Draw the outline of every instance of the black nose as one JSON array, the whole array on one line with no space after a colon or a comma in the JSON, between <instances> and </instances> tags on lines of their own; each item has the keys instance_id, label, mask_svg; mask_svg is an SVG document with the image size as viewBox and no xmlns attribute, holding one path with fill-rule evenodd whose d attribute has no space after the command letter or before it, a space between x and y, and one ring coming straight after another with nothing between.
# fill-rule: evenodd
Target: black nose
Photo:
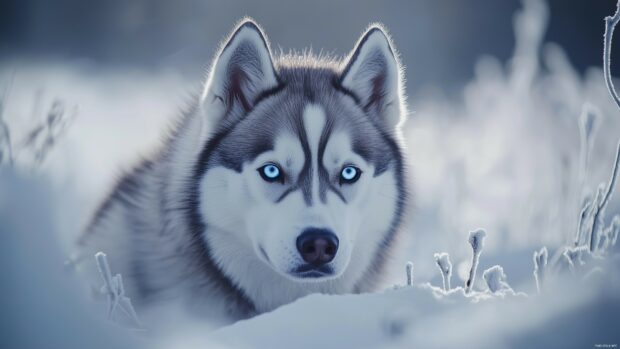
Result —
<instances>
[{"instance_id":1,"label":"black nose","mask_svg":"<svg viewBox=\"0 0 620 349\"><path fill-rule=\"evenodd\" d=\"M322 229L311 228L305 230L297 239L296 244L298 250L304 261L315 266L321 266L332 261L337 253L339 241L335 234L328 230Z\"/></svg>"}]
</instances>

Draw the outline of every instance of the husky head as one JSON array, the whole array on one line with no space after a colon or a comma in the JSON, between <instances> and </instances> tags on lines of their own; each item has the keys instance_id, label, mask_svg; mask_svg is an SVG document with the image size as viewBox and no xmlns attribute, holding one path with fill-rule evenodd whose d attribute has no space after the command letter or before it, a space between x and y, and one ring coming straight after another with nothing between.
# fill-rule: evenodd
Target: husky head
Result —
<instances>
[{"instance_id":1,"label":"husky head","mask_svg":"<svg viewBox=\"0 0 620 349\"><path fill-rule=\"evenodd\" d=\"M223 46L213 64L201 101L207 132L196 169L199 180L197 209L207 230L205 240L224 271L237 261L252 259L257 263L263 263L277 274L296 282L320 282L337 279L349 274L351 278L357 278L379 261L378 255L391 240L399 223L405 197L402 160L399 139L399 125L405 113L402 91L402 72L390 38L380 26L371 26L361 37L350 55L342 62L307 56L284 56L276 59L271 55L269 43L260 28L250 20L239 25Z\"/></svg>"}]
</instances>

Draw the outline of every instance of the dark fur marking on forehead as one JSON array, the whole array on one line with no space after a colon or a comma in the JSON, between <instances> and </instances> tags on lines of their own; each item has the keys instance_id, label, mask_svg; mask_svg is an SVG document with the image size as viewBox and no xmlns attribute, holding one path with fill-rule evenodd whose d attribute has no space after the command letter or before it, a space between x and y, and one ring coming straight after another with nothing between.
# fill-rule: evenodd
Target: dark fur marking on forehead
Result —
<instances>
[{"instance_id":1,"label":"dark fur marking on forehead","mask_svg":"<svg viewBox=\"0 0 620 349\"><path fill-rule=\"evenodd\" d=\"M295 119L296 130L303 149L305 159L303 167L298 176L298 185L301 189L306 203L308 206L312 206L312 170L313 166L312 161L311 152L305 128L303 117L303 109L300 116Z\"/></svg>"},{"instance_id":2,"label":"dark fur marking on forehead","mask_svg":"<svg viewBox=\"0 0 620 349\"><path fill-rule=\"evenodd\" d=\"M304 76L303 89L304 96L307 100L308 103L315 103L316 97L310 82L309 78L306 76Z\"/></svg>"},{"instance_id":3,"label":"dark fur marking on forehead","mask_svg":"<svg viewBox=\"0 0 620 349\"><path fill-rule=\"evenodd\" d=\"M373 144L369 144L368 140L357 139L353 141L353 151L360 156L375 165L374 177L379 176L389 168L389 164L391 160L390 157L385 155L385 153L390 151L390 147L382 147L379 145ZM379 149L374 148L372 147L379 146Z\"/></svg>"},{"instance_id":4,"label":"dark fur marking on forehead","mask_svg":"<svg viewBox=\"0 0 620 349\"><path fill-rule=\"evenodd\" d=\"M286 84L279 82L280 83L276 86L270 89L263 91L257 95L253 102L253 108L255 108L259 103L268 98L275 95L283 90L286 86Z\"/></svg>"},{"instance_id":5,"label":"dark fur marking on forehead","mask_svg":"<svg viewBox=\"0 0 620 349\"><path fill-rule=\"evenodd\" d=\"M327 143L332 133L334 122L334 117L330 115L326 115L326 123L320 138L317 157L318 164L319 184L319 195L321 202L326 203L327 201L327 190L332 190L345 204L347 202L343 194L332 184L329 173L322 164Z\"/></svg>"},{"instance_id":6,"label":"dark fur marking on forehead","mask_svg":"<svg viewBox=\"0 0 620 349\"><path fill-rule=\"evenodd\" d=\"M251 161L264 152L272 150L274 146L272 137L259 137L259 133L254 133L252 141L245 139L245 144L240 144L234 151L226 152L218 151L222 142L240 126L248 115L259 105L267 100L276 96L284 90L286 85L282 83L271 89L266 90L260 93L255 100L250 110L243 112L241 116L235 118L228 114L232 113L232 109L227 110L223 119L236 119L240 121L232 122L222 123L214 136L208 141L200 155L199 162L204 169L203 173L206 172L206 168L213 162L217 164L233 170L237 172L241 172L243 163L247 161Z\"/></svg>"},{"instance_id":7,"label":"dark fur marking on forehead","mask_svg":"<svg viewBox=\"0 0 620 349\"><path fill-rule=\"evenodd\" d=\"M326 123L324 127L319 141L319 145L318 150L317 159L319 166L318 170L319 178L319 195L321 202L326 203L326 194L327 190L330 185L330 176L328 171L324 168L323 163L323 159L327 143L332 131L333 127L333 116L326 116Z\"/></svg>"},{"instance_id":8,"label":"dark fur marking on forehead","mask_svg":"<svg viewBox=\"0 0 620 349\"><path fill-rule=\"evenodd\" d=\"M273 141L265 138L260 138L257 142L253 142L251 147L240 147L230 152L224 152L217 158L218 164L225 167L233 170L238 173L241 173L243 164L254 159L264 152L270 151L274 149ZM243 157L238 155L243 154Z\"/></svg>"}]
</instances>

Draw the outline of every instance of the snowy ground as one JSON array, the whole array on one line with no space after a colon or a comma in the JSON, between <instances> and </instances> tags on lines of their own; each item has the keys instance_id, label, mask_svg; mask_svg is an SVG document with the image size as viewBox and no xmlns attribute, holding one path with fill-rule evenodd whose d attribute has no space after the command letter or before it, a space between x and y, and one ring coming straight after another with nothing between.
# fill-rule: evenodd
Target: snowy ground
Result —
<instances>
[{"instance_id":1,"label":"snowy ground","mask_svg":"<svg viewBox=\"0 0 620 349\"><path fill-rule=\"evenodd\" d=\"M549 278L541 294L536 291L532 254L547 245L550 261L574 240L583 198L594 194L598 184L609 180L620 129L620 114L606 92L601 68L593 67L583 77L574 71L566 53L558 45L541 43L548 15L544 2L530 0L515 22L517 42L513 59L503 63L492 57L482 57L476 68L476 77L465 87L462 100L448 100L433 94L409 102L412 113L406 131L416 206L409 212L411 239L396 259L386 291L375 294L342 296L313 295L264 315L209 333L197 323L179 327L184 330L160 339L107 325L103 309L86 299L88 295L70 273L62 270L71 242L120 169L129 167L139 154L148 154L157 144L161 132L199 84L202 76L190 81L173 71L104 70L82 62L66 64L4 62L0 67L0 91L7 87L3 100L3 118L10 127L16 162L14 170L0 169L0 262L3 278L1 337L16 348L69 347L163 347L284 348L325 347L341 348L480 347L592 347L619 344L620 283L618 245L606 253L604 260L586 258L587 264ZM32 148L24 144L30 130L52 107L59 100L66 115L76 115L47 158L38 166ZM440 289L443 280L432 254L448 251L453 265L452 288L462 287L468 276L472 252L467 240L468 232L482 226L488 231L472 295L457 289L446 295ZM491 295L482 273L493 265L501 265L513 290L529 295ZM585 112L594 122L585 147L582 143L580 122ZM405 261L413 261L415 286L393 289L393 285L405 285ZM620 210L620 195L615 195L607 206L605 227Z\"/></svg>"}]
</instances>

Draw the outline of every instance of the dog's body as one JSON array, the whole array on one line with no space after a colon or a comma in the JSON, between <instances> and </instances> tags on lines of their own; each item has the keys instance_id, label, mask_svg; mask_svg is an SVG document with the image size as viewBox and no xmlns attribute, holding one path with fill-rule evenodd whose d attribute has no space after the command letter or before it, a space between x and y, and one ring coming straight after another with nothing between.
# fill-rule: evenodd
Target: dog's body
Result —
<instances>
[{"instance_id":1,"label":"dog's body","mask_svg":"<svg viewBox=\"0 0 620 349\"><path fill-rule=\"evenodd\" d=\"M106 251L113 271L123 274L129 296L139 306L180 299L199 313L232 321L270 310L311 293L337 294L369 291L375 287L384 270L385 260L395 241L406 199L404 168L398 125L405 115L401 70L389 39L380 27L371 27L362 37L349 58L342 63L309 56L285 56L274 61L262 31L252 21L244 21L230 36L213 64L204 92L196 104L181 120L158 155L143 162L121 180L97 213L80 242L85 254Z\"/></svg>"}]
</instances>

